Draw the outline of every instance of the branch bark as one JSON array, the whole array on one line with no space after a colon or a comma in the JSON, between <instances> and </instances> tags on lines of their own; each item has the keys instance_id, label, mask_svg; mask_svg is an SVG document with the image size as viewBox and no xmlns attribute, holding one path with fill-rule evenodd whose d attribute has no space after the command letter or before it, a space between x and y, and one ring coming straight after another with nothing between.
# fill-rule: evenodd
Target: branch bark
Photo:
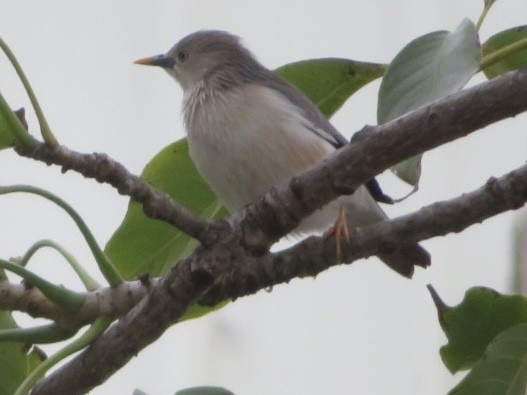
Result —
<instances>
[{"instance_id":1,"label":"branch bark","mask_svg":"<svg viewBox=\"0 0 527 395\"><path fill-rule=\"evenodd\" d=\"M521 208L527 201L527 164L499 178L490 178L487 183L476 190L447 201L437 202L410 214L368 226L350 230L351 244L342 245L342 262L350 263L358 259L392 251L396 245L416 242L454 232L459 233L474 224L478 224L489 218L506 211ZM213 304L219 301L247 295L282 283L286 283L295 278L310 276L314 277L323 271L341 263L337 260L335 239L312 236L285 250L255 259L243 265L232 267L228 275L223 275L198 301L204 304Z\"/></svg>"},{"instance_id":2,"label":"branch bark","mask_svg":"<svg viewBox=\"0 0 527 395\"><path fill-rule=\"evenodd\" d=\"M28 152L15 148L19 155L41 161L49 165L53 164L61 167L63 173L72 170L88 178L92 178L102 183L107 183L113 186L120 194L129 196L133 199L143 204L143 208L146 215L154 219L160 219L180 229L201 242L209 223L186 208L177 204L167 195L153 188L137 176L131 173L120 163L112 159L107 155L102 153L94 153L90 154L75 152L64 146L52 146L41 143L34 152Z\"/></svg>"},{"instance_id":3,"label":"branch bark","mask_svg":"<svg viewBox=\"0 0 527 395\"><path fill-rule=\"evenodd\" d=\"M43 144L33 153L18 153L47 163L61 166L63 171L74 170L85 176L114 186L118 191L143 204L145 214L155 219L161 219L179 228L209 247L229 235L239 226L245 230L238 241L247 248L249 252L263 253L275 242L295 228L302 219L340 195L351 193L360 185L386 169L405 159L467 135L497 121L520 114L527 110L527 70L520 70L438 100L384 125L369 128L330 158L293 179L287 184L270 191L258 204L250 205L244 214L232 216L229 226L223 221L216 222L214 226L173 201L166 195L156 191L137 177L128 172L124 166L103 154L81 154L62 147L53 148Z\"/></svg>"},{"instance_id":4,"label":"branch bark","mask_svg":"<svg viewBox=\"0 0 527 395\"><path fill-rule=\"evenodd\" d=\"M222 252L202 248L196 253L181 262L128 314L73 360L37 384L32 394L54 394L66 391L71 394L82 394L95 387L124 365L142 349L162 335L166 328L182 316L188 307L195 303L214 304L228 298L237 298L299 277L314 276L330 267L340 264L336 256L335 240L313 236L288 249L278 253L238 260L226 251ZM416 241L453 232L459 232L471 225L504 211L517 208L527 202L527 164L499 179L490 179L487 184L477 190L448 201L433 204L412 214L389 221L353 230L349 238L354 242L343 249L343 256L348 262L377 253L384 252L396 244Z\"/></svg>"},{"instance_id":5,"label":"branch bark","mask_svg":"<svg viewBox=\"0 0 527 395\"><path fill-rule=\"evenodd\" d=\"M125 282L114 288L109 287L86 293L86 299L82 307L75 312L63 309L46 298L38 288L24 284L13 284L6 280L0 280L0 310L25 312L31 316L53 320L62 327L68 329L76 329L93 322L102 315L112 318L117 318L125 314L144 298L151 289L158 283L159 279L150 279Z\"/></svg>"},{"instance_id":6,"label":"branch bark","mask_svg":"<svg viewBox=\"0 0 527 395\"><path fill-rule=\"evenodd\" d=\"M448 201L434 203L411 214L369 226L350 230L350 239L353 243L341 246L342 262L349 263L364 257L390 252L396 245L415 242L454 232L460 232L472 225L503 212L521 207L527 200L527 164L499 178L490 178L485 185L474 191ZM209 284L214 277L214 283L196 302L200 304L212 306L225 300L239 298L299 277L316 276L321 272L340 263L337 259L335 240L330 238L310 237L288 249L259 257L246 258L244 264L233 264L227 272L222 259L217 258L202 263L200 256L194 256L193 282ZM101 315L117 318L127 313L151 291L160 286L161 278L125 282L115 289L110 287L87 293L86 303L75 313L64 310L52 303L36 288L12 284L5 281L0 282L0 310L23 311L35 317L48 318L67 328L77 328L92 322Z\"/></svg>"},{"instance_id":7,"label":"branch bark","mask_svg":"<svg viewBox=\"0 0 527 395\"><path fill-rule=\"evenodd\" d=\"M379 127L376 131L342 149L329 159L293 179L290 183L272 190L261 199L226 221L206 228L202 246L186 259L181 261L138 305L90 346L67 364L37 384L33 394L83 393L103 382L137 353L160 336L171 325L181 317L189 306L198 301L213 303L226 297L234 297L255 292L259 289L303 275L313 275L336 263L334 240L312 237L279 254L267 253L269 245L290 231L305 217L318 208L342 194L350 193L358 186L385 169L406 158L466 135L489 124L527 111L527 70L522 70L460 92L420 108L401 118ZM462 229L487 217L522 205L527 198L527 170L525 166L498 180L492 180L481 190L449 202L437 203L408 216L352 231L353 246L344 249L342 257L348 261L388 250L395 244L412 242ZM132 197L148 207L150 194L139 194ZM47 161L60 164L54 157L50 156Z\"/></svg>"}]
</instances>

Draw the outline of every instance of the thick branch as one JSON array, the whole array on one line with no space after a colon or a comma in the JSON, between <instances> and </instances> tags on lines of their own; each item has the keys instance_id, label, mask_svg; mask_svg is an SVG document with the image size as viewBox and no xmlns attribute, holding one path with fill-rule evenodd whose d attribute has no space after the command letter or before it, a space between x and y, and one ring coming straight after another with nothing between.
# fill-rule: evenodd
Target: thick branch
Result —
<instances>
[{"instance_id":1,"label":"thick branch","mask_svg":"<svg viewBox=\"0 0 527 395\"><path fill-rule=\"evenodd\" d=\"M503 212L519 208L527 202L527 164L498 179L494 178L489 179L486 184L476 190L447 201L434 203L411 214L365 227L350 230L351 245L342 245L342 255L343 261L350 263L358 259L391 251L395 246L419 241L445 235L452 232L461 232L471 225L480 223L487 219ZM331 267L340 264L337 261L335 240L312 236L288 249L250 261L245 265L235 266L216 283L199 301L205 304L214 304L222 300L248 295L299 277L314 276Z\"/></svg>"},{"instance_id":2,"label":"thick branch","mask_svg":"<svg viewBox=\"0 0 527 395\"><path fill-rule=\"evenodd\" d=\"M54 147L40 143L34 152L29 153L22 150L17 151L20 155L27 156L40 161L61 166L63 172L73 170L88 178L93 178L102 183L108 183L117 189L120 194L126 195L143 204L143 209L148 216L154 219L161 219L175 226L200 241L209 223L181 205L176 205L169 196L153 188L138 177L132 174L120 163L110 158L105 154L96 153L90 154L85 154L73 151L63 146Z\"/></svg>"},{"instance_id":3,"label":"thick branch","mask_svg":"<svg viewBox=\"0 0 527 395\"><path fill-rule=\"evenodd\" d=\"M334 239L319 237L310 237L290 249L258 258L248 259L246 263L229 261L230 251L221 253L208 250L202 250L178 264L164 280L137 306L123 319L113 326L86 350L65 366L45 379L35 387L33 394L49 394L62 393L67 389L70 394L84 393L103 381L127 362L141 350L160 336L168 326L184 314L187 307L197 301L212 303L253 293L300 276L314 276L330 267L338 264ZM501 212L520 207L527 199L527 165L499 179L492 179L484 186L475 191L452 200L433 204L412 214L389 221L354 230L350 236L353 243L343 249L344 257L349 261L385 251L395 244L412 242L453 232L459 232L469 226ZM215 278L214 285L208 287Z\"/></svg>"},{"instance_id":4,"label":"thick branch","mask_svg":"<svg viewBox=\"0 0 527 395\"><path fill-rule=\"evenodd\" d=\"M506 118L515 116L527 110L527 70L520 70L438 100L384 125L371 129L365 138L357 139L351 144L343 148L327 160L296 177L288 184L271 191L257 204L249 206L245 214L232 217L231 226L226 228L224 222L218 222L213 226L174 202L169 197L154 190L137 177L129 173L122 165L103 154L82 154L71 151L64 147L52 148L43 144L30 157L63 167L64 171L72 169L84 175L112 185L121 193L129 195L144 206L145 213L153 218L163 220L179 228L209 246L226 237L230 236L232 229L243 228L244 232L238 241L252 252L263 253L275 242L295 228L302 219L340 195L350 193L362 184L386 169L405 159L471 133L490 124Z\"/></svg>"},{"instance_id":5,"label":"thick branch","mask_svg":"<svg viewBox=\"0 0 527 395\"><path fill-rule=\"evenodd\" d=\"M225 234L207 248L201 247L192 255L179 263L143 301L88 348L69 363L45 379L35 387L35 394L83 393L101 383L145 347L157 338L184 313L189 306L199 300L215 301L225 296L234 296L255 292L260 285L286 281L296 276L317 273L336 263L334 241L317 238L310 238L282 254L267 255L257 258L246 255L248 251L264 252L271 242L292 230L301 219L340 194L349 193L376 174L403 159L457 138L498 120L515 115L527 109L527 71L520 71L456 94L419 109L404 117L379 128L379 132L345 148L330 159L297 177L287 186L277 188L239 214L233 216L230 221L233 231ZM472 195L480 210L467 216L466 202L459 201L440 203L406 218L354 230L352 251L345 249L343 257L353 259L390 249L393 244L414 242L421 239L460 230L491 215L521 205L527 197L526 169L522 168L516 173L491 183L483 190ZM297 263L282 266L284 259ZM437 226L438 217L447 218ZM420 215L429 222L420 223ZM260 277L268 280L257 283ZM481 193L481 207L477 203ZM486 206L490 211L484 215Z\"/></svg>"},{"instance_id":6,"label":"thick branch","mask_svg":"<svg viewBox=\"0 0 527 395\"><path fill-rule=\"evenodd\" d=\"M293 179L290 183L279 187L269 193L255 205L247 206L247 216L234 216L233 221L244 221L243 227L235 223L233 227L240 226L246 230L243 242L257 251L266 250L268 244L274 242L295 228L301 220L319 208L343 194L351 193L360 185L386 169L408 158L469 134L486 126L509 117L513 117L527 110L527 69L506 75L438 100L377 128L368 128L349 145L340 149L336 154Z\"/></svg>"},{"instance_id":7,"label":"thick branch","mask_svg":"<svg viewBox=\"0 0 527 395\"><path fill-rule=\"evenodd\" d=\"M408 215L360 229L351 230L352 244L342 246L343 261L350 263L364 257L388 252L396 245L414 242L453 232L459 232L471 225L503 212L521 207L527 199L527 165L510 173L498 180L492 178L483 186L477 190L449 201L436 203ZM220 280L197 301L202 304L213 305L227 299L234 299L283 283L300 276L316 276L322 271L337 264L335 254L336 248L329 240L318 237L312 237L287 250L257 258L246 259L245 265L235 265L229 273L228 281L224 282L225 274L220 273ZM77 328L92 322L100 315L117 318L127 313L152 289L160 285L160 279L153 279L125 282L116 288L105 288L87 294L86 302L80 310L74 313L63 310L46 299L38 289L21 284L12 284L7 281L0 281L0 310L23 311L35 317L48 318L67 328ZM213 278L204 264L202 269L207 278Z\"/></svg>"}]
</instances>

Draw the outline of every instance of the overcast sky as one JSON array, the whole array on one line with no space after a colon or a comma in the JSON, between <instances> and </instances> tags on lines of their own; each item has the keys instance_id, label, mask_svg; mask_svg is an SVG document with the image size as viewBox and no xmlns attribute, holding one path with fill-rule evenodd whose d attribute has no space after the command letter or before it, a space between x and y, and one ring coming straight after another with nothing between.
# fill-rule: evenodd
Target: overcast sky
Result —
<instances>
[{"instance_id":1,"label":"overcast sky","mask_svg":"<svg viewBox=\"0 0 527 395\"><path fill-rule=\"evenodd\" d=\"M423 242L433 257L433 267L417 273L412 282L398 277L373 258L348 266L337 267L313 279L299 280L236 302L209 317L173 327L158 341L92 394L129 394L137 387L150 394L167 394L191 385L222 385L241 395L294 394L444 394L460 377L452 377L441 364L438 348L446 342L424 284L432 283L448 304L459 304L467 288L480 284L506 292L510 282L512 214L505 214L458 234ZM179 113L181 93L177 85L162 71L132 65L134 59L164 52L187 33L210 27L227 30L243 37L247 46L271 69L301 59L332 56L386 63L410 40L430 31L455 28L465 16L476 20L482 7L482 0L314 1L51 1L42 2L1 0L0 33L18 57L34 87L58 140L74 150L106 152L137 174L156 152L184 134ZM394 217L438 200L451 198L482 185L489 176L498 176L525 163L527 151L526 116L522 115L425 155L420 193L387 211ZM74 174L62 175L58 169L18 157L11 152L0 152L0 184L28 183L50 189L72 204L85 219L103 245L122 220L128 201L112 189ZM97 269L70 219L48 202L21 195L0 197L0 258L21 255L36 239L53 238L70 249L93 273ZM366 124L375 124L377 83L372 84L351 99L332 121L346 137ZM526 23L527 1L498 1L481 30L482 40L499 30ZM39 130L28 101L10 66L0 57L0 89L13 107L26 106L31 132ZM54 253L41 253L31 267L54 281L73 287L81 286ZM409 190L389 174L380 178L390 194L401 197Z\"/></svg>"}]
</instances>

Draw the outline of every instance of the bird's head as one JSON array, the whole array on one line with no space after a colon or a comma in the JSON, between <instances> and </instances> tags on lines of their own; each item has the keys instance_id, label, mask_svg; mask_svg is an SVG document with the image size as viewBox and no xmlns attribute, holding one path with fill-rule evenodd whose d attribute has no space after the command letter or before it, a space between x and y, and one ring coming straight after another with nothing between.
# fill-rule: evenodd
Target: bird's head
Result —
<instances>
[{"instance_id":1,"label":"bird's head","mask_svg":"<svg viewBox=\"0 0 527 395\"><path fill-rule=\"evenodd\" d=\"M251 79L251 74L257 73L262 68L247 49L241 45L239 37L223 31L208 30L193 33L183 38L177 43L165 54L146 58L134 62L138 64L160 66L179 82L184 90L191 88L195 84L211 78L215 79L217 83L228 85L233 83Z\"/></svg>"}]
</instances>

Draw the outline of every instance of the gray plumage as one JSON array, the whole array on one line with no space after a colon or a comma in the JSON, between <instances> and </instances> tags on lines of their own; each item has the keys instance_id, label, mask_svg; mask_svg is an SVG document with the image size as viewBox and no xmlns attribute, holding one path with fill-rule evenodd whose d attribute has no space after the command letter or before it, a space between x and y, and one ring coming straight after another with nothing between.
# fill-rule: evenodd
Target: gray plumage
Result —
<instances>
[{"instance_id":1,"label":"gray plumage","mask_svg":"<svg viewBox=\"0 0 527 395\"><path fill-rule=\"evenodd\" d=\"M282 183L330 155L348 141L330 123L313 103L299 91L259 63L253 55L241 45L239 37L221 31L199 31L183 38L164 55L139 60L137 63L160 66L180 84L184 91L183 112L191 156L201 174L223 203L232 211L238 210L255 200L274 186ZM341 206L345 208L348 227L365 226L388 218L365 187L361 185L354 194L340 197L305 219L296 230L296 233L325 230L331 226L337 218ZM418 245L400 246L392 255L384 255L380 258L393 269L406 276L412 276L414 265L425 267L430 264L430 255Z\"/></svg>"}]
</instances>

